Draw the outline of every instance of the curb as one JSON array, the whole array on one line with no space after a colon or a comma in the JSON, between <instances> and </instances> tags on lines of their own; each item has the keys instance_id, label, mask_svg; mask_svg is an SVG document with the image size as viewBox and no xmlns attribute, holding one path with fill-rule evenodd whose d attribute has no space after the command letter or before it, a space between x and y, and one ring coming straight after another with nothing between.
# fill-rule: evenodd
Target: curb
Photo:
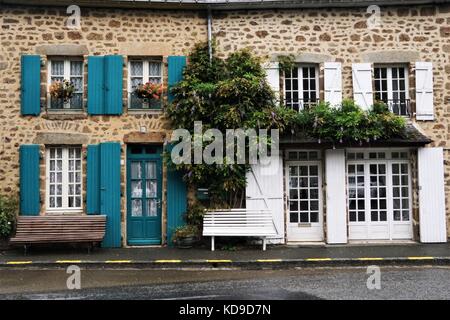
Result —
<instances>
[{"instance_id":1,"label":"curb","mask_svg":"<svg viewBox=\"0 0 450 320\"><path fill-rule=\"evenodd\" d=\"M442 266L450 266L450 257L363 257L359 258L317 258L295 259L268 259L242 260L238 261L218 259L186 260L179 260L175 259L167 260L105 260L101 261L87 260L65 260L43 261L22 260L8 261L0 262L0 269L49 268L64 268L70 265L76 265L85 269L106 268L116 269L125 268L152 269L177 269L200 268L214 269L227 268L256 269L286 269L300 267L344 267L349 266L353 267L373 265L386 266L421 266L425 265Z\"/></svg>"}]
</instances>

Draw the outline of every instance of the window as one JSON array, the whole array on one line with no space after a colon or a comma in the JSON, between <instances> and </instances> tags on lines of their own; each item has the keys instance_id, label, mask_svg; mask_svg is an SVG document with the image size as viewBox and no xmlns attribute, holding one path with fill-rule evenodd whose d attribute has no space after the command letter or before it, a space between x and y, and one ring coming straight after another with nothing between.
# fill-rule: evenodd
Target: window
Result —
<instances>
[{"instance_id":1,"label":"window","mask_svg":"<svg viewBox=\"0 0 450 320\"><path fill-rule=\"evenodd\" d=\"M289 150L286 152L288 160L297 161L312 161L320 159L320 152L318 151L306 151L308 150L302 151Z\"/></svg>"},{"instance_id":2,"label":"window","mask_svg":"<svg viewBox=\"0 0 450 320\"><path fill-rule=\"evenodd\" d=\"M129 94L128 99L130 109L161 109L161 100L156 100L145 101L135 95L134 91L138 85L147 83L147 82L163 84L163 65L161 59L134 59L129 62L129 69L128 90Z\"/></svg>"},{"instance_id":3,"label":"window","mask_svg":"<svg viewBox=\"0 0 450 320\"><path fill-rule=\"evenodd\" d=\"M288 71L285 72L284 87L284 97L286 106L298 111L315 105L318 101L318 87L319 89L318 80L318 69L316 65L300 65Z\"/></svg>"},{"instance_id":4,"label":"window","mask_svg":"<svg viewBox=\"0 0 450 320\"><path fill-rule=\"evenodd\" d=\"M46 178L47 184L47 211L72 212L82 211L82 168L81 147L49 147L46 151L46 158L47 174Z\"/></svg>"},{"instance_id":5,"label":"window","mask_svg":"<svg viewBox=\"0 0 450 320\"><path fill-rule=\"evenodd\" d=\"M83 62L82 58L64 59L66 58L53 58L49 60L48 77L48 88L54 81L59 81L68 80L74 87L74 91L69 101L65 101L61 98L53 98L48 92L48 108L54 110L83 109Z\"/></svg>"},{"instance_id":6,"label":"window","mask_svg":"<svg viewBox=\"0 0 450 320\"><path fill-rule=\"evenodd\" d=\"M408 84L408 66L375 66L374 70L375 92L375 100L382 101L387 104L390 110L394 113L400 115L407 116L410 114Z\"/></svg>"}]
</instances>

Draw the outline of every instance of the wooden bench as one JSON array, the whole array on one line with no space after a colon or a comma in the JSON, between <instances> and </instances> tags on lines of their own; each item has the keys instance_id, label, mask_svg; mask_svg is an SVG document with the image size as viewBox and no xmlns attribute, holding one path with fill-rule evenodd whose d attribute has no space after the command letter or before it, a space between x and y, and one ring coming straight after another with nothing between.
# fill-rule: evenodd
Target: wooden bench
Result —
<instances>
[{"instance_id":1,"label":"wooden bench","mask_svg":"<svg viewBox=\"0 0 450 320\"><path fill-rule=\"evenodd\" d=\"M55 243L88 243L93 245L102 241L105 235L106 223L106 215L79 215L77 216L47 215L45 216L22 216L18 217L15 236L9 240L12 245L24 245L25 253L28 246L32 244Z\"/></svg>"},{"instance_id":2,"label":"wooden bench","mask_svg":"<svg viewBox=\"0 0 450 320\"><path fill-rule=\"evenodd\" d=\"M205 215L203 221L203 236L211 236L211 250L215 251L215 245L214 241L216 236L237 236L260 237L262 238L263 246L263 250L266 250L266 237L272 236L276 236L277 232L275 228L271 212L267 210L230 209L232 210L209 211Z\"/></svg>"}]
</instances>

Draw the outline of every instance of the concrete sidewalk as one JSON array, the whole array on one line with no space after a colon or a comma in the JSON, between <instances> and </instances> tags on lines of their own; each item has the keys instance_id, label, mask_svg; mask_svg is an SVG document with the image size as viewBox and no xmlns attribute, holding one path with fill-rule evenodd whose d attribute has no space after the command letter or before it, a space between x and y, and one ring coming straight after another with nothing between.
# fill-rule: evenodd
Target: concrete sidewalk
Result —
<instances>
[{"instance_id":1,"label":"concrete sidewalk","mask_svg":"<svg viewBox=\"0 0 450 320\"><path fill-rule=\"evenodd\" d=\"M75 264L85 267L125 267L161 268L218 267L265 268L279 268L313 266L338 266L375 264L380 265L393 264L412 265L450 265L450 244L430 244L406 243L404 244L351 245L333 246L328 245L312 246L289 246L283 245L269 246L267 251L262 251L260 246L239 248L233 251L223 250L212 252L207 248L180 249L168 247L134 248L106 249L98 248L89 254L84 248L50 247L45 248L33 247L25 256L23 250L18 249L1 252L0 257L0 268L23 267L62 267L68 264Z\"/></svg>"}]
</instances>

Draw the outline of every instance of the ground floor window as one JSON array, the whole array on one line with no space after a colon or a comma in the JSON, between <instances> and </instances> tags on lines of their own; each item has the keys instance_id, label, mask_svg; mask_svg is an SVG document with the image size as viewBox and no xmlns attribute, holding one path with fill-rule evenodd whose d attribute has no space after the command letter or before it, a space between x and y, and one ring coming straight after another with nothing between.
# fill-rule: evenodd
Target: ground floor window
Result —
<instances>
[{"instance_id":1,"label":"ground floor window","mask_svg":"<svg viewBox=\"0 0 450 320\"><path fill-rule=\"evenodd\" d=\"M370 152L347 152L347 161L348 210L349 232L349 239L412 239L411 216L411 174L407 151Z\"/></svg>"},{"instance_id":2,"label":"ground floor window","mask_svg":"<svg viewBox=\"0 0 450 320\"><path fill-rule=\"evenodd\" d=\"M48 147L46 150L46 165L47 171L46 180L47 190L46 194L47 210L51 212L82 211L82 167L81 146L75 146L68 147L60 146L57 147Z\"/></svg>"}]
</instances>

